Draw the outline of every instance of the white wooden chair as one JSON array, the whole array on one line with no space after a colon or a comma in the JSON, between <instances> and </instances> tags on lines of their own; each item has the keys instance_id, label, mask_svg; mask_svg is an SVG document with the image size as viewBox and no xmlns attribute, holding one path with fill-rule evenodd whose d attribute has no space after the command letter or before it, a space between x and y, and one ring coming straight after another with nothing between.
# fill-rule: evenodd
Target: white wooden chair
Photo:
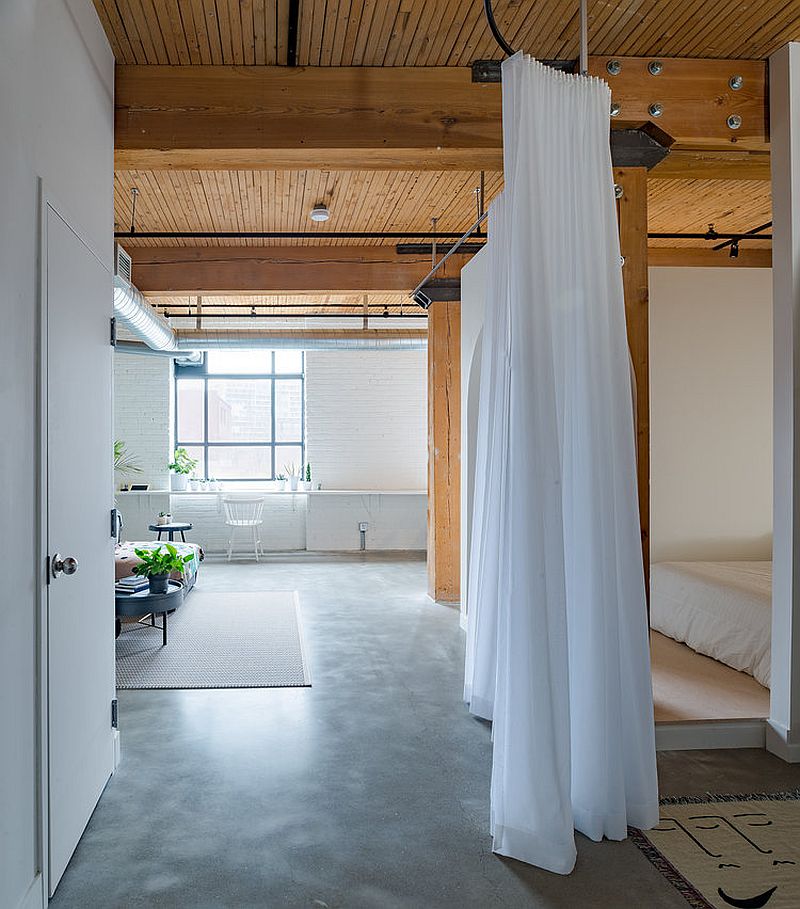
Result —
<instances>
[{"instance_id":1,"label":"white wooden chair","mask_svg":"<svg viewBox=\"0 0 800 909\"><path fill-rule=\"evenodd\" d=\"M225 524L229 527L228 548L228 562L232 557L235 536L239 530L249 531L254 549L255 560L259 562L259 549L263 555L264 550L259 534L259 530L263 522L263 509L265 497L261 496L224 496L222 501L225 517Z\"/></svg>"}]
</instances>

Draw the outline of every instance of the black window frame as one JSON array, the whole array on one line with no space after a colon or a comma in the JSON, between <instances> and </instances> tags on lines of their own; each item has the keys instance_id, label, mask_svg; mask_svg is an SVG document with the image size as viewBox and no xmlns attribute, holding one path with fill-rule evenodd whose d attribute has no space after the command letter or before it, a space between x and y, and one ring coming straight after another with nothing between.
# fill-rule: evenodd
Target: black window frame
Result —
<instances>
[{"instance_id":1,"label":"black window frame","mask_svg":"<svg viewBox=\"0 0 800 909\"><path fill-rule=\"evenodd\" d=\"M276 450L285 447L301 447L301 470L305 464L306 450L305 352L300 350L302 368L300 373L276 373L275 368L275 350L263 350L270 355L271 371L260 373L225 373L208 371L208 356L204 355L202 365L185 365L174 362L174 431L175 447L202 448L203 454L202 466L204 478L209 478L209 448L236 448L247 447L270 448L271 477L251 477L219 478L223 482L239 483L270 482L276 478ZM270 380L271 400L270 412L271 426L271 441L210 442L208 438L208 380ZM301 439L296 441L276 441L276 403L275 384L283 380L301 381ZM182 440L179 435L178 379L203 380L203 409L204 437L202 441Z\"/></svg>"}]
</instances>

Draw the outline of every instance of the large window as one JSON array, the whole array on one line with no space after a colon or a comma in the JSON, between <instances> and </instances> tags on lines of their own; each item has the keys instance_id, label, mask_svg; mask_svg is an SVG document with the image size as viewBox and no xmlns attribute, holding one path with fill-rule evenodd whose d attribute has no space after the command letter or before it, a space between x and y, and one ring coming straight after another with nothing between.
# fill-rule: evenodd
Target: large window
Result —
<instances>
[{"instance_id":1,"label":"large window","mask_svg":"<svg viewBox=\"0 0 800 909\"><path fill-rule=\"evenodd\" d=\"M198 473L208 478L239 481L270 480L285 472L285 465L295 464L298 469L304 464L304 355L302 351L231 350L207 352L203 367L175 366L175 432L176 446L182 446L199 461Z\"/></svg>"}]
</instances>

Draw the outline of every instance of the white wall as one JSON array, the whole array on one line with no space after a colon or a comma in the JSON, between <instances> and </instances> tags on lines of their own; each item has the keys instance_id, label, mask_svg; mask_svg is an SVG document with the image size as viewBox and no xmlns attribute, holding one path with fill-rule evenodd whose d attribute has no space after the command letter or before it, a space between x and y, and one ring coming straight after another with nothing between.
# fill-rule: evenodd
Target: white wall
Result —
<instances>
[{"instance_id":1,"label":"white wall","mask_svg":"<svg viewBox=\"0 0 800 909\"><path fill-rule=\"evenodd\" d=\"M306 408L307 459L311 464L315 483L321 482L324 488L351 489L427 489L427 351L344 351L309 351L306 355Z\"/></svg>"},{"instance_id":2,"label":"white wall","mask_svg":"<svg viewBox=\"0 0 800 909\"><path fill-rule=\"evenodd\" d=\"M141 472L116 479L150 484L152 489L169 489L169 464L172 459L170 435L172 407L172 359L166 358L118 353L114 354L114 438L124 441L130 454L141 468Z\"/></svg>"},{"instance_id":3,"label":"white wall","mask_svg":"<svg viewBox=\"0 0 800 909\"><path fill-rule=\"evenodd\" d=\"M40 569L34 558L36 503L35 490L36 436L35 409L38 222L38 177L44 177L51 194L111 267L113 227L113 58L90 0L2 0L0 6L0 302L3 330L0 334L0 468L6 495L0 518L4 563L14 569L14 591L0 594L3 627L0 652L0 907L38 906L35 787L36 671L36 586Z\"/></svg>"},{"instance_id":4,"label":"white wall","mask_svg":"<svg viewBox=\"0 0 800 909\"><path fill-rule=\"evenodd\" d=\"M675 559L769 559L771 554L772 508L772 309L770 269L714 268L650 268L651 510L651 553L653 561Z\"/></svg>"}]
</instances>

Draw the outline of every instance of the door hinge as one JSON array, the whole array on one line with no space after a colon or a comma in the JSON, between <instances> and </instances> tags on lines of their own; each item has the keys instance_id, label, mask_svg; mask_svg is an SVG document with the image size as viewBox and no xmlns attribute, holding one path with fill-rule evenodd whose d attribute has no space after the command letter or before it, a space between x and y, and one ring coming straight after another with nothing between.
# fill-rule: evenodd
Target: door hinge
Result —
<instances>
[{"instance_id":1,"label":"door hinge","mask_svg":"<svg viewBox=\"0 0 800 909\"><path fill-rule=\"evenodd\" d=\"M111 724L112 728L117 729L118 727L118 701L116 698L111 701Z\"/></svg>"},{"instance_id":2,"label":"door hinge","mask_svg":"<svg viewBox=\"0 0 800 909\"><path fill-rule=\"evenodd\" d=\"M110 516L110 536L115 539L117 538L119 527L119 514L118 509L115 507L111 509Z\"/></svg>"},{"instance_id":3,"label":"door hinge","mask_svg":"<svg viewBox=\"0 0 800 909\"><path fill-rule=\"evenodd\" d=\"M110 321L110 343L112 347L115 347L117 342L117 335L116 318L111 316Z\"/></svg>"}]
</instances>

